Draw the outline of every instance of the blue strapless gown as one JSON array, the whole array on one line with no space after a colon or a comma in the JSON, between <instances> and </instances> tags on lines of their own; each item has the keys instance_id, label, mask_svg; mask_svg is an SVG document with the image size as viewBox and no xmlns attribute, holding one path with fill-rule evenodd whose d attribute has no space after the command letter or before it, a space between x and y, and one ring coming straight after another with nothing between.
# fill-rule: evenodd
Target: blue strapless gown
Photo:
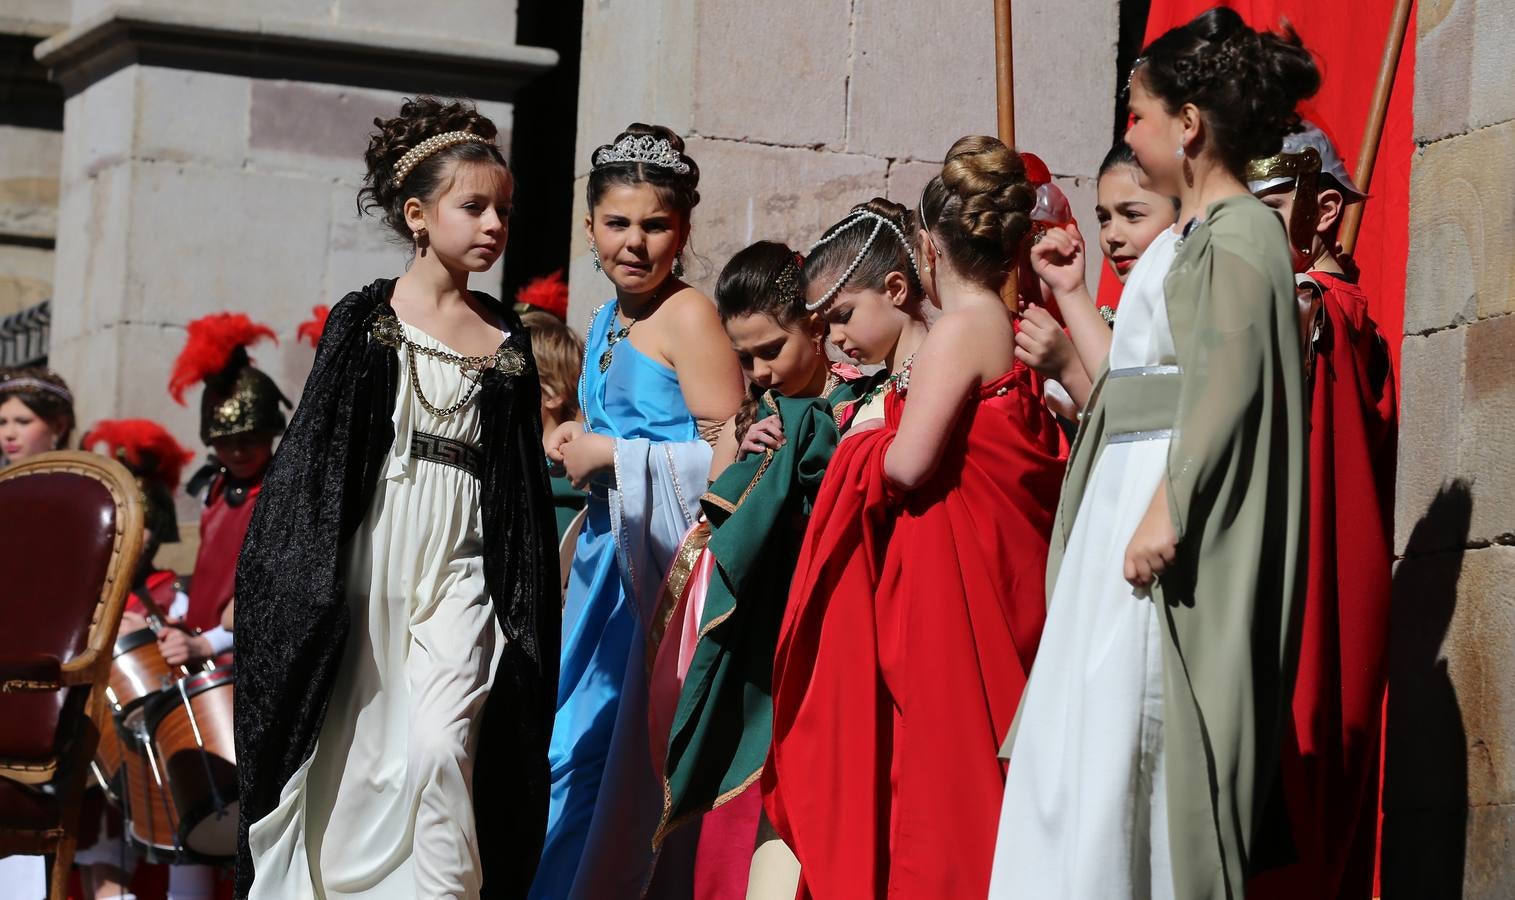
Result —
<instances>
[{"instance_id":1,"label":"blue strapless gown","mask_svg":"<svg viewBox=\"0 0 1515 900\"><path fill-rule=\"evenodd\" d=\"M645 627L632 596L629 575L621 571L606 488L596 486L590 493L584 525L578 539L564 606L557 710L549 752L552 780L546 845L530 895L533 900L561 900L604 892L604 875L579 879L579 871L617 865L612 859L583 859L591 829L617 828L627 849L651 865L650 839L663 803L651 775L647 727ZM598 364L616 320L613 301L597 310L588 334L579 394L588 430L611 437L666 442L698 441L698 428L684 401L675 372L638 351L628 339L617 343L609 370L601 374ZM622 778L606 773L629 764L634 771L647 757L647 778ZM638 897L644 874L627 871L629 896ZM622 516L657 515L657 511L622 510ZM601 884L597 889L586 888L586 880Z\"/></svg>"}]
</instances>

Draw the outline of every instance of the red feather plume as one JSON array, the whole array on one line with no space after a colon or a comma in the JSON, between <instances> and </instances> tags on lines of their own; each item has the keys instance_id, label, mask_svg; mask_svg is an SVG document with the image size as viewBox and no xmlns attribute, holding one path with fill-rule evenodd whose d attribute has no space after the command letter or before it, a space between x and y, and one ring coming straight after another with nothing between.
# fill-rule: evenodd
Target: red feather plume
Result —
<instances>
[{"instance_id":1,"label":"red feather plume","mask_svg":"<svg viewBox=\"0 0 1515 900\"><path fill-rule=\"evenodd\" d=\"M238 348L245 348L265 337L273 339L277 344L277 335L269 327L253 322L245 314L227 312L208 315L187 324L188 337L185 344L174 364L168 386L170 395L181 405L185 404L184 393L187 388L223 371Z\"/></svg>"},{"instance_id":2,"label":"red feather plume","mask_svg":"<svg viewBox=\"0 0 1515 900\"><path fill-rule=\"evenodd\" d=\"M560 319L566 320L567 316L569 294L563 270L559 269L551 274L533 279L520 288L516 296L517 302L539 308L556 316Z\"/></svg>"},{"instance_id":3,"label":"red feather plume","mask_svg":"<svg viewBox=\"0 0 1515 900\"><path fill-rule=\"evenodd\" d=\"M323 332L331 309L325 305L318 305L312 308L313 318L300 324L296 329L297 340L307 340L312 347L316 347Z\"/></svg>"},{"instance_id":4,"label":"red feather plume","mask_svg":"<svg viewBox=\"0 0 1515 900\"><path fill-rule=\"evenodd\" d=\"M111 456L124 460L128 466L146 478L156 480L172 491L178 487L183 469L195 456L194 452L184 448L158 423L144 419L102 420L82 438L82 447L92 450L99 443L107 443ZM150 463L153 468L149 471L143 471L143 467Z\"/></svg>"}]
</instances>

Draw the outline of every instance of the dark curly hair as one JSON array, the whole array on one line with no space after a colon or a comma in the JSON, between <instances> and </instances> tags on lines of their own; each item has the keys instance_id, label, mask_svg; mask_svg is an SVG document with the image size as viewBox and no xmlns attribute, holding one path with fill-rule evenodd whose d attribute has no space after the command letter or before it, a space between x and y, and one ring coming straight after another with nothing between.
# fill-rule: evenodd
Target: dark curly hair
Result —
<instances>
[{"instance_id":1,"label":"dark curly hair","mask_svg":"<svg viewBox=\"0 0 1515 900\"><path fill-rule=\"evenodd\" d=\"M414 235L404 219L404 205L412 196L424 203L431 203L447 186L443 181L451 162L494 163L509 171L508 165L495 141L499 132L495 124L466 101L445 102L435 97L421 96L403 101L397 116L389 119L373 119L378 131L372 134L364 158L368 170L357 198L360 213L381 209L380 219L405 243L411 242ZM393 180L396 165L407 152L429 138L455 131L466 131L486 140L458 143L435 152L411 169L400 187L394 187Z\"/></svg>"},{"instance_id":2,"label":"dark curly hair","mask_svg":"<svg viewBox=\"0 0 1515 900\"><path fill-rule=\"evenodd\" d=\"M1298 126L1297 104L1317 92L1322 79L1313 59L1291 28L1281 35L1253 30L1233 9L1218 7L1203 13L1185 25L1169 30L1146 47L1133 68L1133 76L1173 114L1190 102L1201 111L1214 155L1240 179L1249 160L1278 153L1284 135Z\"/></svg>"},{"instance_id":3,"label":"dark curly hair","mask_svg":"<svg viewBox=\"0 0 1515 900\"><path fill-rule=\"evenodd\" d=\"M1017 265L1025 239L1032 226L1030 214L1036 203L1035 189L1028 181L1024 162L1020 154L997 139L989 136L966 136L956 141L948 151L941 173L930 180L923 191L921 203L923 226L939 238L955 269L973 281L998 290Z\"/></svg>"},{"instance_id":4,"label":"dark curly hair","mask_svg":"<svg viewBox=\"0 0 1515 900\"><path fill-rule=\"evenodd\" d=\"M908 240L913 240L917 227L913 214L899 204L882 197L876 197L853 207L844 218L826 230L821 240L805 260L801 272L802 293L815 284L822 284L828 291L855 260L859 262L844 284L875 290L883 290L888 274L899 271L906 277L910 295L915 298L922 296L921 286L910 253L890 228L883 228L876 239L867 243L877 223L872 218L854 221L858 214L864 212L876 214L889 222ZM859 259L866 243L868 251Z\"/></svg>"},{"instance_id":5,"label":"dark curly hair","mask_svg":"<svg viewBox=\"0 0 1515 900\"><path fill-rule=\"evenodd\" d=\"M586 189L587 208L592 211L609 188L618 185L650 184L657 190L663 203L677 211L687 225L693 209L701 201L698 187L700 172L694 160L685 153L685 143L677 133L665 126L632 123L611 142L596 148L590 155L591 167ZM688 172L681 174L665 167L635 162L618 162L595 166L594 158L627 137L648 137L666 140L679 155L679 160L688 167Z\"/></svg>"}]
</instances>

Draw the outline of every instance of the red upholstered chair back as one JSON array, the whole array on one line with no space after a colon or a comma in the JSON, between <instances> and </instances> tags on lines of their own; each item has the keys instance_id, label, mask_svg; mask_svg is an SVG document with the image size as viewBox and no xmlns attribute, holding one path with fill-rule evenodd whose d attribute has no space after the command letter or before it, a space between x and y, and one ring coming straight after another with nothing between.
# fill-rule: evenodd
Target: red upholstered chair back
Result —
<instances>
[{"instance_id":1,"label":"red upholstered chair back","mask_svg":"<svg viewBox=\"0 0 1515 900\"><path fill-rule=\"evenodd\" d=\"M109 667L110 651L141 546L143 529L139 490L131 476L119 463L93 453L63 452L46 454L0 471L0 660L55 660L72 688L48 692L0 693L0 774L35 765L51 770L68 732L60 733L59 725L66 713L82 712L93 684L92 670L103 678Z\"/></svg>"}]
</instances>

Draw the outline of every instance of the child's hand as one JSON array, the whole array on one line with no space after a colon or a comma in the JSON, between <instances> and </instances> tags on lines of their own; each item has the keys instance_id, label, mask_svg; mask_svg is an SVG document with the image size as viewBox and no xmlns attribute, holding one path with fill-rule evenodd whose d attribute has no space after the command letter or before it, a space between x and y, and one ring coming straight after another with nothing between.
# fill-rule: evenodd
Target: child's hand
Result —
<instances>
[{"instance_id":1,"label":"child's hand","mask_svg":"<svg viewBox=\"0 0 1515 900\"><path fill-rule=\"evenodd\" d=\"M568 477L576 489L585 490L597 475L612 470L614 466L614 440L606 436L581 431L576 437L561 444L559 448Z\"/></svg>"},{"instance_id":2,"label":"child's hand","mask_svg":"<svg viewBox=\"0 0 1515 900\"><path fill-rule=\"evenodd\" d=\"M1172 525L1167 506L1166 485L1159 487L1152 502L1130 541L1126 550L1123 571L1124 578L1136 588L1147 588L1155 584L1160 576L1173 561L1176 555L1177 536Z\"/></svg>"},{"instance_id":3,"label":"child's hand","mask_svg":"<svg viewBox=\"0 0 1515 900\"><path fill-rule=\"evenodd\" d=\"M740 447L740 454L761 454L767 451L780 449L785 443L781 419L777 416L770 416L752 424L743 438Z\"/></svg>"},{"instance_id":4,"label":"child's hand","mask_svg":"<svg viewBox=\"0 0 1515 900\"><path fill-rule=\"evenodd\" d=\"M564 461L563 450L564 446L585 433L582 424L574 421L560 423L544 440L544 450L548 458L557 464Z\"/></svg>"},{"instance_id":5,"label":"child's hand","mask_svg":"<svg viewBox=\"0 0 1515 900\"><path fill-rule=\"evenodd\" d=\"M148 624L144 616L131 611L123 611L118 633L123 636L147 628Z\"/></svg>"},{"instance_id":6,"label":"child's hand","mask_svg":"<svg viewBox=\"0 0 1515 900\"><path fill-rule=\"evenodd\" d=\"M160 652L166 662L172 666L184 665L210 658L213 654L208 640L202 636L189 634L180 627L166 627L159 632L157 639Z\"/></svg>"},{"instance_id":7,"label":"child's hand","mask_svg":"<svg viewBox=\"0 0 1515 900\"><path fill-rule=\"evenodd\" d=\"M1015 339L1014 356L1045 377L1061 380L1067 366L1076 361L1076 355L1071 341L1048 310L1038 306L1030 306L1022 313Z\"/></svg>"},{"instance_id":8,"label":"child's hand","mask_svg":"<svg viewBox=\"0 0 1515 900\"><path fill-rule=\"evenodd\" d=\"M1032 266L1037 275L1052 291L1056 297L1065 296L1084 287L1085 279L1085 245L1076 225L1071 224L1061 228L1050 228L1031 247L1030 253Z\"/></svg>"}]
</instances>

